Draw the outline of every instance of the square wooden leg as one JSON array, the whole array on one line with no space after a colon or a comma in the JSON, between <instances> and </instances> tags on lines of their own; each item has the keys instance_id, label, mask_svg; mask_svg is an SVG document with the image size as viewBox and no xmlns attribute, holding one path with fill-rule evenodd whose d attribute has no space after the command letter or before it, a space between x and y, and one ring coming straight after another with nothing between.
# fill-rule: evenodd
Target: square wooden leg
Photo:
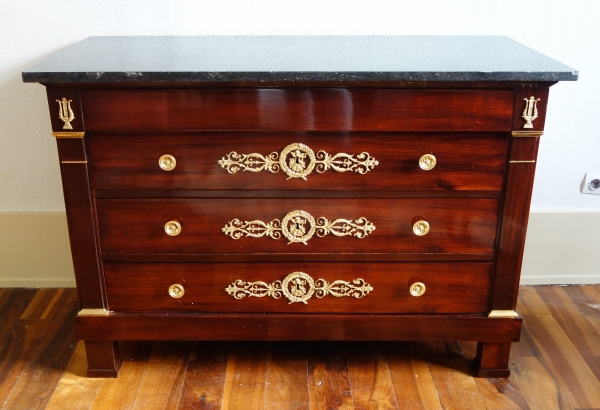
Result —
<instances>
[{"instance_id":1,"label":"square wooden leg","mask_svg":"<svg viewBox=\"0 0 600 410\"><path fill-rule=\"evenodd\" d=\"M115 378L117 377L121 368L121 361L119 353L119 346L117 341L85 341L85 345L88 365L87 376L90 377Z\"/></svg>"},{"instance_id":2,"label":"square wooden leg","mask_svg":"<svg viewBox=\"0 0 600 410\"><path fill-rule=\"evenodd\" d=\"M477 377L492 378L508 378L510 375L510 371L508 367L511 343L509 342L494 343L484 342L479 342L477 345L477 351L474 363L475 367L475 374Z\"/></svg>"}]
</instances>

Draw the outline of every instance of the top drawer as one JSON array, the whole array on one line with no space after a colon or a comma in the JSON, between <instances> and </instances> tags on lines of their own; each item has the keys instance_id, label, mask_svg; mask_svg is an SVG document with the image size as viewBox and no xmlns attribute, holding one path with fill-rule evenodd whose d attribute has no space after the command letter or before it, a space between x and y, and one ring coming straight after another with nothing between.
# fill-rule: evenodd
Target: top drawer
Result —
<instances>
[{"instance_id":1,"label":"top drawer","mask_svg":"<svg viewBox=\"0 0 600 410\"><path fill-rule=\"evenodd\" d=\"M514 92L506 90L445 90L310 88L266 89L242 88L231 89L81 89L81 95L86 131L215 130L358 131L509 131L511 127Z\"/></svg>"}]
</instances>

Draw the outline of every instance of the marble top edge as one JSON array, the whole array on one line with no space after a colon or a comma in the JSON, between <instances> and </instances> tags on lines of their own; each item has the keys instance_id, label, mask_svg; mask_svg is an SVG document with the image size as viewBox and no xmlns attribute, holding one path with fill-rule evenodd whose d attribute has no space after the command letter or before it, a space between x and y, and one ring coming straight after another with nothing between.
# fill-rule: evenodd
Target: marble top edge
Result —
<instances>
[{"instance_id":1,"label":"marble top edge","mask_svg":"<svg viewBox=\"0 0 600 410\"><path fill-rule=\"evenodd\" d=\"M90 37L63 49L22 73L24 82L63 83L153 82L225 82L248 81L258 82L279 81L478 81L575 81L579 75L577 71L518 42L503 36L203 36L199 37L167 36L163 37Z\"/></svg>"}]
</instances>

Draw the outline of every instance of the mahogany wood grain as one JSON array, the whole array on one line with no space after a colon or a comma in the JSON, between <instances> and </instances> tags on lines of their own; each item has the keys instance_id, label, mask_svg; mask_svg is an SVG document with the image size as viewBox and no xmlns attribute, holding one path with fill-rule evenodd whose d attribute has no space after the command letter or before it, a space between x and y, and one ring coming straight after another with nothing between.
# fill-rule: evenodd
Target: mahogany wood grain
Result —
<instances>
[{"instance_id":1,"label":"mahogany wood grain","mask_svg":"<svg viewBox=\"0 0 600 410\"><path fill-rule=\"evenodd\" d=\"M506 160L507 133L423 133L383 133L361 132L357 133L293 132L228 132L172 133L89 133L86 137L88 153L91 163L92 186L97 190L230 190L243 191L252 190L319 191L340 190L378 191L382 190L443 191L468 190L501 191ZM275 152L277 156L287 145L301 143L311 148L320 160L318 152L323 151L332 156L341 152L355 156L366 152L379 163L363 175L356 172L338 172L333 169L320 173L324 169L318 165L304 180L300 178L289 179L280 167L277 173L239 171L232 175L217 162L232 152L240 154L258 153L265 157ZM173 170L165 171L159 167L158 160L164 154L175 156L177 163ZM419 160L423 154L433 154L438 162L433 169L427 171L420 168ZM306 166L310 163L309 158L304 158Z\"/></svg>"},{"instance_id":2,"label":"mahogany wood grain","mask_svg":"<svg viewBox=\"0 0 600 410\"><path fill-rule=\"evenodd\" d=\"M501 213L501 223L496 254L496 263L491 296L491 310L514 310L516 306L518 289L528 220L536 164L535 163L509 163L504 201ZM512 138L510 150L509 160L523 160L523 152L528 152L530 156L526 157L527 160L535 160L537 156L537 145L540 138Z\"/></svg>"},{"instance_id":3,"label":"mahogany wood grain","mask_svg":"<svg viewBox=\"0 0 600 410\"><path fill-rule=\"evenodd\" d=\"M91 196L89 176L86 163L61 163L61 171L69 234L76 282L81 308L103 308L105 304L104 297L104 286L102 274L102 263L97 245L97 228L93 208L93 200ZM61 155L60 160L79 161L86 161L84 144L82 139L57 139L60 155L65 154L65 160Z\"/></svg>"},{"instance_id":4,"label":"mahogany wood grain","mask_svg":"<svg viewBox=\"0 0 600 410\"><path fill-rule=\"evenodd\" d=\"M476 357L474 362L477 374L480 377L507 378L510 374L508 367L509 358L511 345L510 342L493 343L489 342L478 342Z\"/></svg>"},{"instance_id":5,"label":"mahogany wood grain","mask_svg":"<svg viewBox=\"0 0 600 410\"><path fill-rule=\"evenodd\" d=\"M536 161L537 157L538 147L540 139L539 137L534 138L530 137L522 138L516 137L513 142L511 146L510 161Z\"/></svg>"},{"instance_id":6,"label":"mahogany wood grain","mask_svg":"<svg viewBox=\"0 0 600 410\"><path fill-rule=\"evenodd\" d=\"M358 341L365 340L381 341L404 340L471 340L488 342L519 341L521 319L491 319L478 315L401 315L303 314L213 314L153 313L119 314L115 313L108 316L77 316L76 321L77 334L80 338L86 340L172 340L172 329L177 329L178 340L350 340Z\"/></svg>"},{"instance_id":7,"label":"mahogany wood grain","mask_svg":"<svg viewBox=\"0 0 600 410\"><path fill-rule=\"evenodd\" d=\"M363 262L413 262L417 261L440 262L488 262L492 259L493 253L447 253L443 254L429 253L391 253L387 254L375 253L357 253L353 254L341 253L337 254L331 253L316 254L312 253L288 253L266 254L231 253L205 254L109 254L103 254L103 260L107 262L167 263L185 263L204 262L208 263L223 262L231 263L236 262L286 262L301 261L324 262L346 262L350 261Z\"/></svg>"},{"instance_id":8,"label":"mahogany wood grain","mask_svg":"<svg viewBox=\"0 0 600 410\"><path fill-rule=\"evenodd\" d=\"M86 161L87 159L86 149L84 145L84 141L80 138L57 138L57 145L60 161Z\"/></svg>"},{"instance_id":9,"label":"mahogany wood grain","mask_svg":"<svg viewBox=\"0 0 600 410\"><path fill-rule=\"evenodd\" d=\"M85 343L86 352L88 363L88 369L87 373L88 377L117 377L120 371L122 364L119 352L119 344L115 341L97 341L87 340Z\"/></svg>"},{"instance_id":10,"label":"mahogany wood grain","mask_svg":"<svg viewBox=\"0 0 600 410\"><path fill-rule=\"evenodd\" d=\"M513 90L433 90L399 89L309 88L240 88L236 89L81 89L81 95L87 131L198 130L351 131L510 131L514 96Z\"/></svg>"},{"instance_id":11,"label":"mahogany wood grain","mask_svg":"<svg viewBox=\"0 0 600 410\"><path fill-rule=\"evenodd\" d=\"M109 263L105 264L109 305L110 310L120 312L146 311L178 312L278 312L301 313L486 313L491 263L306 263L298 262L293 263L177 264L129 264ZM273 283L282 280L294 271L308 273L314 280L323 279L330 283L341 280L351 283L354 279L361 278L374 289L362 298L325 296L319 299L316 294L305 303L292 303L280 294L280 300L269 297L245 297L238 300L224 290L236 281ZM182 284L185 290L183 297L174 300L168 293L168 287L174 284ZM423 282L426 286L426 293L419 297L410 295L410 286L415 282Z\"/></svg>"},{"instance_id":12,"label":"mahogany wood grain","mask_svg":"<svg viewBox=\"0 0 600 410\"><path fill-rule=\"evenodd\" d=\"M501 198L501 191L485 191L473 190L451 191L418 191L414 190L394 191L344 191L300 190L296 191L286 190L253 190L249 191L239 190L173 190L169 191L163 190L142 190L122 191L100 190L94 192L96 199L121 199L144 198L266 198L352 198L476 198Z\"/></svg>"},{"instance_id":13,"label":"mahogany wood grain","mask_svg":"<svg viewBox=\"0 0 600 410\"><path fill-rule=\"evenodd\" d=\"M189 199L97 200L97 209L103 253L147 254L214 253L362 253L366 252L389 253L489 253L493 250L499 201L491 199L357 199L353 198L337 200L316 198L302 199L245 199L241 200L209 199L198 201ZM374 224L376 229L362 240L352 236L337 236L330 234L320 238L315 234L305 245L301 243L289 244L285 237L276 240L269 237L242 237L236 241L221 231L231 220L249 221L258 220L266 223L276 219L282 220L285 215L295 210L304 210L316 218L324 217L331 221L341 218L353 221L363 217ZM427 220L430 225L430 232L424 236L415 236L412 225L419 220ZM181 233L177 236L170 236L165 233L164 226L168 221L178 221L181 225Z\"/></svg>"}]
</instances>

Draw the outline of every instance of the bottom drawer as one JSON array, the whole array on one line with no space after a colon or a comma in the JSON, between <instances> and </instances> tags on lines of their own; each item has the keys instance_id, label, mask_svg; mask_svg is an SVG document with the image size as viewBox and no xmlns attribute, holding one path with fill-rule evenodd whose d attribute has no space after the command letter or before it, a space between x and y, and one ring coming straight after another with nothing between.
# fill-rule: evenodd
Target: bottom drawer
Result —
<instances>
[{"instance_id":1,"label":"bottom drawer","mask_svg":"<svg viewBox=\"0 0 600 410\"><path fill-rule=\"evenodd\" d=\"M144 311L203 312L331 313L483 313L487 311L488 296L492 263L427 262L413 263L372 263L295 262L291 263L223 263L219 264L199 263L104 263L110 311L123 312Z\"/></svg>"}]
</instances>

